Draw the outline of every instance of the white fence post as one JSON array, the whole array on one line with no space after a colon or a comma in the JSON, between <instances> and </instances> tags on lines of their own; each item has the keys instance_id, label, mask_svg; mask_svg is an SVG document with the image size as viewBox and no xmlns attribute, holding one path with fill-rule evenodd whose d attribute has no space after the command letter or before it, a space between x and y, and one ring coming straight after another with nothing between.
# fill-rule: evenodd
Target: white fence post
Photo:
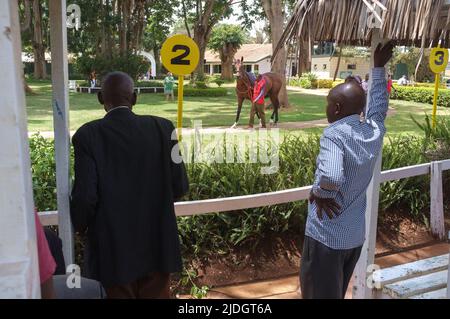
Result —
<instances>
[{"instance_id":1,"label":"white fence post","mask_svg":"<svg viewBox=\"0 0 450 319\"><path fill-rule=\"evenodd\" d=\"M49 1L52 69L53 110L54 128L56 168L57 190L57 202L59 217L58 231L63 243L63 251L66 264L72 264L74 255L73 250L73 234L70 217L69 195L70 189L69 166L70 168L70 144L69 121L68 77L67 46L67 27L66 23L67 17L65 0L55 1L56 0Z\"/></svg>"},{"instance_id":2,"label":"white fence post","mask_svg":"<svg viewBox=\"0 0 450 319\"><path fill-rule=\"evenodd\" d=\"M40 298L39 272L36 239L35 222L33 213L34 209L26 117L22 62L21 57L21 42L17 0L0 1L0 69L2 73L0 80L1 109L0 116L0 158L0 299L7 298Z\"/></svg>"},{"instance_id":3,"label":"white fence post","mask_svg":"<svg viewBox=\"0 0 450 319\"><path fill-rule=\"evenodd\" d=\"M447 299L450 299L450 253L449 256L449 261L448 272L447 287Z\"/></svg>"},{"instance_id":4,"label":"white fence post","mask_svg":"<svg viewBox=\"0 0 450 319\"><path fill-rule=\"evenodd\" d=\"M442 161L436 161L431 163L431 171L430 194L430 223L433 236L438 236L441 241L445 238L445 222L444 217L443 196L442 173Z\"/></svg>"}]
</instances>

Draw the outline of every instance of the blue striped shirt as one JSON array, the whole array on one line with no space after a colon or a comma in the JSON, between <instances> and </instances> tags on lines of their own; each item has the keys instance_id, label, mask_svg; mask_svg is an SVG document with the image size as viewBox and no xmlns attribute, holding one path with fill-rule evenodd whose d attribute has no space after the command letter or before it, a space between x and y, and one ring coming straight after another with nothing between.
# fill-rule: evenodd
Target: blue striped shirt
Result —
<instances>
[{"instance_id":1,"label":"blue striped shirt","mask_svg":"<svg viewBox=\"0 0 450 319\"><path fill-rule=\"evenodd\" d=\"M372 177L375 164L382 147L384 135L386 131L384 123L388 108L388 100L387 85L384 68L373 68L372 73L372 87L369 93L368 113L365 120L361 120L359 115L352 115L334 122L325 129L320 141L320 152L317 158L313 191L316 196L323 198L334 198L341 207L340 214L331 219L324 213L322 221L317 217L317 208L315 203L308 205L308 215L305 234L314 239L333 249L352 249L363 245L365 238L366 191ZM325 189L320 187L326 185Z\"/></svg>"}]
</instances>

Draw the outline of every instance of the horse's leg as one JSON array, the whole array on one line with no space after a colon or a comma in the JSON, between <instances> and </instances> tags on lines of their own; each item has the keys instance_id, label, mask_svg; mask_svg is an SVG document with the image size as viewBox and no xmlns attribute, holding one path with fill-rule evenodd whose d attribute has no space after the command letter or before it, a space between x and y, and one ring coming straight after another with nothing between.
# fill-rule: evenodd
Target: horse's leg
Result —
<instances>
[{"instance_id":1,"label":"horse's leg","mask_svg":"<svg viewBox=\"0 0 450 319\"><path fill-rule=\"evenodd\" d=\"M271 120L275 120L274 121L275 126L277 124L279 119L278 116L279 105L278 94L271 94L270 98L274 108L271 118Z\"/></svg>"},{"instance_id":2,"label":"horse's leg","mask_svg":"<svg viewBox=\"0 0 450 319\"><path fill-rule=\"evenodd\" d=\"M237 110L235 123L232 126L232 128L236 128L238 124L241 112L244 99L244 97L242 97L238 96L238 105Z\"/></svg>"}]
</instances>

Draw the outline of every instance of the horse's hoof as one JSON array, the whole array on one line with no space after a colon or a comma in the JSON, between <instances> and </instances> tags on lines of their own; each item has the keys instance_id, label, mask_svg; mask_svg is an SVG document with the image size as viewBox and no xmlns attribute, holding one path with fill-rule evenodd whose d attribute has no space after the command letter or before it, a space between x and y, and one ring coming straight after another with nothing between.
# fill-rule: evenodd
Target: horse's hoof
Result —
<instances>
[{"instance_id":1,"label":"horse's hoof","mask_svg":"<svg viewBox=\"0 0 450 319\"><path fill-rule=\"evenodd\" d=\"M231 129L235 129L237 127L237 123L234 123L231 127Z\"/></svg>"}]
</instances>

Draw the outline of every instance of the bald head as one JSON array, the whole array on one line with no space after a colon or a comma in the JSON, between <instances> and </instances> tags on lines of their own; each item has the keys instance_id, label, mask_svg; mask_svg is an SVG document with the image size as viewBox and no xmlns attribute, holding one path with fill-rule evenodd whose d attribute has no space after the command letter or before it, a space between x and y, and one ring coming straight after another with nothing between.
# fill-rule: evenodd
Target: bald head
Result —
<instances>
[{"instance_id":1,"label":"bald head","mask_svg":"<svg viewBox=\"0 0 450 319\"><path fill-rule=\"evenodd\" d=\"M366 96L364 91L361 86L354 81L349 81L339 85L332 89L329 93L327 100L328 103L327 108L327 117L330 124L342 118L355 114L360 114L364 109L366 102Z\"/></svg>"},{"instance_id":2,"label":"bald head","mask_svg":"<svg viewBox=\"0 0 450 319\"><path fill-rule=\"evenodd\" d=\"M118 106L127 106L131 108L136 104L136 95L134 91L134 85L133 81L130 76L125 73L121 72L114 72L107 74L102 83L102 90L98 94L98 98L100 103L104 105L105 110L107 111Z\"/></svg>"}]
</instances>

